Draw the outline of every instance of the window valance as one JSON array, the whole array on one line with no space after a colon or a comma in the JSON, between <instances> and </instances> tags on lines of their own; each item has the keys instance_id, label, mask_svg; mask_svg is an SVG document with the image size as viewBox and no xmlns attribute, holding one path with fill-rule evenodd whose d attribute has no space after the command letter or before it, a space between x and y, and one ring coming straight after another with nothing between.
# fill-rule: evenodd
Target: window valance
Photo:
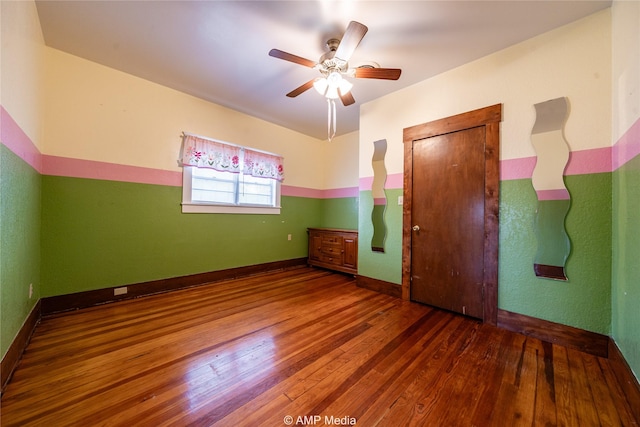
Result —
<instances>
[{"instance_id":1,"label":"window valance","mask_svg":"<svg viewBox=\"0 0 640 427\"><path fill-rule=\"evenodd\" d=\"M183 139L179 162L181 166L191 166L235 173L241 172L255 177L270 178L280 181L284 180L283 160L281 156L202 137L185 133Z\"/></svg>"},{"instance_id":2,"label":"window valance","mask_svg":"<svg viewBox=\"0 0 640 427\"><path fill-rule=\"evenodd\" d=\"M273 155L244 148L244 168L243 173L256 177L261 177L274 179L281 181L284 179L283 158Z\"/></svg>"}]
</instances>

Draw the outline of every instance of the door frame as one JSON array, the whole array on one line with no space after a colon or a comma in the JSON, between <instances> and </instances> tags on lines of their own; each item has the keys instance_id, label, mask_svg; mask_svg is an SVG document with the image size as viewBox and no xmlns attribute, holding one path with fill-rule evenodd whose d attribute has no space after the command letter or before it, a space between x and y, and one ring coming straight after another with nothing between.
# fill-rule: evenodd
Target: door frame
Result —
<instances>
[{"instance_id":1,"label":"door frame","mask_svg":"<svg viewBox=\"0 0 640 427\"><path fill-rule=\"evenodd\" d=\"M403 190L402 270L402 299L410 300L412 226L413 142L431 137L483 126L485 130L485 180L484 203L484 232L483 313L483 322L497 326L498 274L499 192L499 165L500 123L502 119L502 103L410 127L403 129L404 159Z\"/></svg>"}]
</instances>

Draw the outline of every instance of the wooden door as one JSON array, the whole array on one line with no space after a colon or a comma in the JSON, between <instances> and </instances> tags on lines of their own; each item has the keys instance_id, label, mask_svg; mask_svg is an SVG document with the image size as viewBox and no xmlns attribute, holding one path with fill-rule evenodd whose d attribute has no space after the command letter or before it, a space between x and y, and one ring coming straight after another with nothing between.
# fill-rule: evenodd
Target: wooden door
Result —
<instances>
[{"instance_id":1,"label":"wooden door","mask_svg":"<svg viewBox=\"0 0 640 427\"><path fill-rule=\"evenodd\" d=\"M503 107L499 104L403 129L404 155L402 277L401 295L403 299L412 299L480 318L487 323L497 325L498 265L499 161L499 132Z\"/></svg>"},{"instance_id":2,"label":"wooden door","mask_svg":"<svg viewBox=\"0 0 640 427\"><path fill-rule=\"evenodd\" d=\"M484 215L484 163L485 127L477 127L413 142L413 191L411 257L411 299L420 302L478 318L483 318L482 290L483 285Z\"/></svg>"}]
</instances>

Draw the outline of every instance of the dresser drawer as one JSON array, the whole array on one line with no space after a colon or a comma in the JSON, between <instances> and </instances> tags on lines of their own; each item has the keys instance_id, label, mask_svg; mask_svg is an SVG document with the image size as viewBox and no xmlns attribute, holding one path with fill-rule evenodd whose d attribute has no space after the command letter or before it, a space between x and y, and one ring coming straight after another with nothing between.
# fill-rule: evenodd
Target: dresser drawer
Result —
<instances>
[{"instance_id":1,"label":"dresser drawer","mask_svg":"<svg viewBox=\"0 0 640 427\"><path fill-rule=\"evenodd\" d=\"M341 235L331 234L326 234L322 235L322 243L323 245L332 246L341 246L342 244L343 237Z\"/></svg>"},{"instance_id":2,"label":"dresser drawer","mask_svg":"<svg viewBox=\"0 0 640 427\"><path fill-rule=\"evenodd\" d=\"M322 254L329 256L340 256L343 252L343 247L342 243L337 244L333 243L329 244L324 244L321 246L321 250Z\"/></svg>"},{"instance_id":3,"label":"dresser drawer","mask_svg":"<svg viewBox=\"0 0 640 427\"><path fill-rule=\"evenodd\" d=\"M320 257L320 261L325 263L330 264L341 266L343 263L342 257L339 254L335 256L324 254L323 253Z\"/></svg>"}]
</instances>

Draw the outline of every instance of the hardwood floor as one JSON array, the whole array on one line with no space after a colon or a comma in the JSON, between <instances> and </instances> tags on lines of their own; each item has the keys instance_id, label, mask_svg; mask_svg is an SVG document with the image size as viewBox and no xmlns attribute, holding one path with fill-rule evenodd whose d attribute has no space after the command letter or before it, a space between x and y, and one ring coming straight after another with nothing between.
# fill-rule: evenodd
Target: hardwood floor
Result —
<instances>
[{"instance_id":1,"label":"hardwood floor","mask_svg":"<svg viewBox=\"0 0 640 427\"><path fill-rule=\"evenodd\" d=\"M223 282L48 317L41 321L2 399L1 426L125 425L130 426L281 426L290 425L427 426L637 425L607 360L483 324L475 320L356 287L354 278L317 269L302 268Z\"/></svg>"}]
</instances>

